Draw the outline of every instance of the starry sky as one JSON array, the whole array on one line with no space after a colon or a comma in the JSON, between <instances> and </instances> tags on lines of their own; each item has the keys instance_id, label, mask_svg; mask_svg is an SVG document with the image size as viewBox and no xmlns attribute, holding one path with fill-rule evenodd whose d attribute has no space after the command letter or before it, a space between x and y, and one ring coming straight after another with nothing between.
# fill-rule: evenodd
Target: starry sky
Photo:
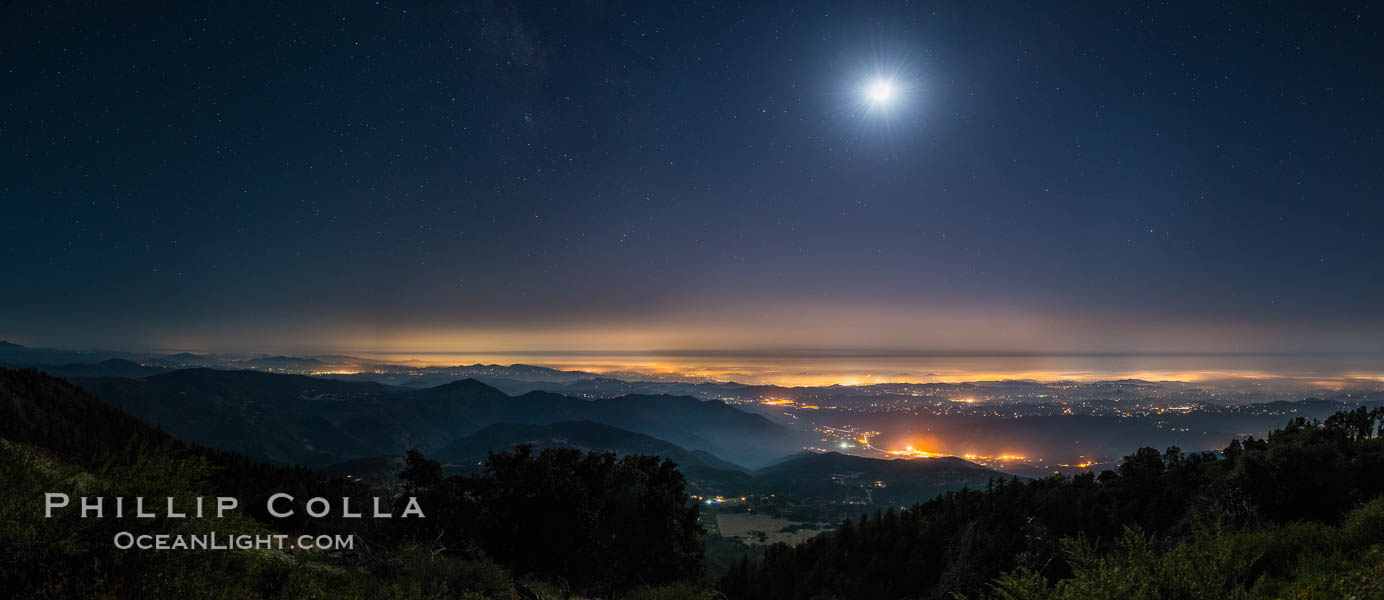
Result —
<instances>
[{"instance_id":1,"label":"starry sky","mask_svg":"<svg viewBox=\"0 0 1384 600\"><path fill-rule=\"evenodd\" d=\"M1346 1L1319 7L1204 2L1147 6L1128 3L814 2L792 3L414 2L236 3L5 3L0 8L0 243L6 287L0 298L0 337L37 346L292 352L594 350L1041 352L1384 352L1384 49L1380 8ZM900 90L888 107L866 104L861 87L883 75Z\"/></svg>"}]
</instances>

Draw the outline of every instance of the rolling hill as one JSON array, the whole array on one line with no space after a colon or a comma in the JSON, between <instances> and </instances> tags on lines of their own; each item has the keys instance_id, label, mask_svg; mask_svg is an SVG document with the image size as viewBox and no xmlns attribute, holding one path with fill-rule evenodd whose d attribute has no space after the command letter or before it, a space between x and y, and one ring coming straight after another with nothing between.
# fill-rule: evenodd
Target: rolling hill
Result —
<instances>
[{"instance_id":1,"label":"rolling hill","mask_svg":"<svg viewBox=\"0 0 1384 600\"><path fill-rule=\"evenodd\" d=\"M537 391L513 398L476 380L466 379L422 390L409 390L375 383L248 371L185 369L137 379L114 377L76 378L72 380L100 398L180 438L267 461L318 467L358 458L400 454L413 447L430 454L449 443L497 423L545 424L563 421L592 421L651 436L692 451L703 451L752 468L802 447L800 434L724 403L677 396L644 395L588 400Z\"/></svg>"},{"instance_id":2,"label":"rolling hill","mask_svg":"<svg viewBox=\"0 0 1384 600\"><path fill-rule=\"evenodd\" d=\"M837 497L845 501L868 501L872 503L904 506L933 498L940 494L964 488L982 489L993 479L1009 480L1013 477L955 457L911 459L881 459L851 456L834 452L820 453L806 452L752 472L762 486L780 493L802 497L821 498Z\"/></svg>"},{"instance_id":3,"label":"rolling hill","mask_svg":"<svg viewBox=\"0 0 1384 600\"><path fill-rule=\"evenodd\" d=\"M433 451L430 457L443 462L449 474L477 473L490 452L508 451L521 444L532 446L535 452L548 448L569 448L621 455L651 455L671 459L688 480L690 494L737 496L774 493L807 503L904 505L927 500L942 493L967 488L982 489L993 479L1011 479L1007 475L958 458L898 460L876 459L829 453L802 452L750 473L705 451L690 451L654 437L590 421L567 421L545 424L496 423ZM350 460L322 468L328 475L356 477L378 484L391 485L404 462L400 455L391 455Z\"/></svg>"},{"instance_id":4,"label":"rolling hill","mask_svg":"<svg viewBox=\"0 0 1384 600\"><path fill-rule=\"evenodd\" d=\"M457 472L469 472L485 459L490 451L509 450L520 443L530 445L537 451L546 448L574 448L602 453L611 452L620 455L653 455L672 460L694 488L690 490L699 495L710 493L743 494L757 488L757 482L743 468L703 451L689 451L674 444L642 434L591 421L566 421L541 425L502 423L489 426L469 436L456 440L435 452L432 457L447 463Z\"/></svg>"}]
</instances>

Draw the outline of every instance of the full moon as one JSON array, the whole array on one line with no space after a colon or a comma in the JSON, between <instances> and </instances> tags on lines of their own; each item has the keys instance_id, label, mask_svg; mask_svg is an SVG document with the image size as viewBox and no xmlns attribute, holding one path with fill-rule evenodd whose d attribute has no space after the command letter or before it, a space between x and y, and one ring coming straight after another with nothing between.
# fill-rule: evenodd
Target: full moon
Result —
<instances>
[{"instance_id":1,"label":"full moon","mask_svg":"<svg viewBox=\"0 0 1384 600\"><path fill-rule=\"evenodd\" d=\"M867 97L872 104L881 105L885 105L891 103L897 94L896 88L893 82L887 79L877 79L869 84L866 88L865 92Z\"/></svg>"}]
</instances>

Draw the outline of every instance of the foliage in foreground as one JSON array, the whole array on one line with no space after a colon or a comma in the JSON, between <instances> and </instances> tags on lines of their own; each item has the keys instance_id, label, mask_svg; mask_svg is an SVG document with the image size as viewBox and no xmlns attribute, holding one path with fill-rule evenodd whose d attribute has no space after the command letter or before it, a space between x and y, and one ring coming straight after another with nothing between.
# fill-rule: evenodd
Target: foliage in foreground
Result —
<instances>
[{"instance_id":1,"label":"foliage in foreground","mask_svg":"<svg viewBox=\"0 0 1384 600\"><path fill-rule=\"evenodd\" d=\"M1270 526L1262 529L1200 534L1168 546L1134 528L1127 529L1109 552L1101 553L1082 537L1064 540L1063 551L1073 569L1073 575L1052 584L1038 572L1024 568L999 576L984 597L996 600L1064 600L1089 599L1152 600L1166 598L1377 598L1384 597L1384 499L1376 499L1348 516L1339 527L1309 522Z\"/></svg>"},{"instance_id":2,"label":"foliage in foreground","mask_svg":"<svg viewBox=\"0 0 1384 600\"><path fill-rule=\"evenodd\" d=\"M64 463L31 446L0 442L0 540L0 587L19 597L52 598L109 597L444 598L467 592L478 598L511 599L519 597L506 571L490 562L434 555L430 552L404 544L377 558L333 556L322 552L270 550L224 551L119 551L111 543L116 532L187 534L215 532L220 536L273 533L271 528L239 513L220 519L82 519L73 511L62 511L45 520L39 501L45 492L56 491L72 495L162 498L172 493L183 500L201 494L200 480L206 478L206 465L195 458L177 459L155 447L127 450L124 460L109 460L92 472Z\"/></svg>"},{"instance_id":3,"label":"foliage in foreground","mask_svg":"<svg viewBox=\"0 0 1384 600\"><path fill-rule=\"evenodd\" d=\"M1336 414L1322 423L1296 419L1264 440L1233 441L1221 455L1140 449L1112 472L1026 481L996 481L987 490L962 490L901 511L890 511L843 523L839 530L793 547L770 546L761 562L742 561L720 580L719 588L732 599L752 598L764 600L942 598L958 595L1023 598L1066 597L1258 597L1280 593L1328 594L1347 590L1353 580L1368 591L1379 564L1374 544L1384 541L1372 520L1380 509L1376 504L1360 507L1384 494L1384 409L1360 409Z\"/></svg>"},{"instance_id":4,"label":"foliage in foreground","mask_svg":"<svg viewBox=\"0 0 1384 600\"><path fill-rule=\"evenodd\" d=\"M182 443L133 419L63 381L32 371L0 370L0 589L5 597L38 598L187 597L204 598L450 598L502 600L576 598L588 588L610 590L601 597L703 600L711 593L699 585L672 581L701 568L695 509L688 512L680 474L670 465L645 456L617 461L613 456L573 453L533 456L526 453L497 455L482 476L427 481L430 473L441 474L437 464L417 456L403 477L419 485L430 527L413 527L404 519L316 519L267 517L261 509L266 494L281 490L299 497L359 497L381 493L305 470L258 464L239 456ZM81 496L175 498L231 496L241 499L243 509L224 518L82 519L74 509L43 518L44 492ZM112 542L116 532L179 534L212 532L221 536L271 533L356 535L356 547L348 551L266 550L192 551L119 551ZM564 558L580 551L600 551L635 562L612 562L628 571L594 570L566 574L576 585L556 586L552 564L532 561L527 551ZM480 519L467 525L478 533L449 548L431 527L462 524L461 517ZM545 526L563 525L568 541L605 535L603 543L578 547L561 547ZM544 519L524 521L527 509L553 511ZM518 533L503 545L496 542L505 533ZM574 503L557 504L575 490ZM640 514L644 520L616 522Z\"/></svg>"},{"instance_id":5,"label":"foliage in foreground","mask_svg":"<svg viewBox=\"0 0 1384 600\"><path fill-rule=\"evenodd\" d=\"M699 540L698 507L687 499L684 479L672 462L655 457L589 453L569 448L548 448L535 455L528 446L519 446L515 452L492 453L481 475L442 477L442 466L414 451L407 458L408 468L400 475L410 492L435 511L428 520L410 523L415 538L432 540L438 547L483 549L485 555L520 574L559 579L580 592L604 596L622 593L634 587L702 580L704 573L704 548Z\"/></svg>"}]
</instances>

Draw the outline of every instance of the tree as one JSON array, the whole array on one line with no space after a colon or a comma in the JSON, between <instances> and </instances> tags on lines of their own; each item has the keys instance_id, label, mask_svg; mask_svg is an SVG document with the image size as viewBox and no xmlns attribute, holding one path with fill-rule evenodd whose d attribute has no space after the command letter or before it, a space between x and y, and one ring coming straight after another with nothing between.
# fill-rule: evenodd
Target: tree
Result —
<instances>
[{"instance_id":1,"label":"tree","mask_svg":"<svg viewBox=\"0 0 1384 600\"><path fill-rule=\"evenodd\" d=\"M399 478L404 484L406 493L411 494L431 489L441 484L444 480L442 465L437 461L426 458L417 448L409 449L405 459L406 467L400 474Z\"/></svg>"},{"instance_id":2,"label":"tree","mask_svg":"<svg viewBox=\"0 0 1384 600\"><path fill-rule=\"evenodd\" d=\"M637 585L654 585L681 580L699 580L704 574L705 553L699 538L698 507L687 499L684 479L673 462L649 456L618 457L566 448L549 448L536 455L529 446L521 445L512 452L491 453L481 474L441 479L438 463L411 452L401 479L421 491L420 500L443 547L455 548L476 547L479 552L518 573L563 580L579 591L604 595L621 592Z\"/></svg>"}]
</instances>

